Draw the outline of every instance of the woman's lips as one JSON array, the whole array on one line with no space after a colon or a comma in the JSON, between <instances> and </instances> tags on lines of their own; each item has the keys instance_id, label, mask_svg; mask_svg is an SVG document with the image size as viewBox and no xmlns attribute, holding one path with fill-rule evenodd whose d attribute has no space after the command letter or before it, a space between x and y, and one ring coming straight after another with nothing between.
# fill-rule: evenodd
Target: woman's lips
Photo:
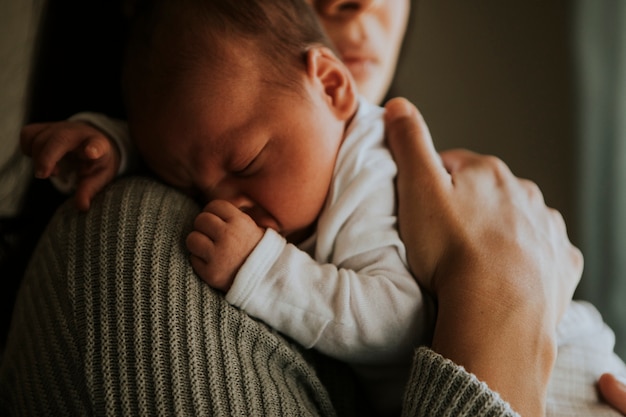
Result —
<instances>
[{"instance_id":1,"label":"woman's lips","mask_svg":"<svg viewBox=\"0 0 626 417\"><path fill-rule=\"evenodd\" d=\"M375 59L370 57L358 56L343 56L342 60L346 66L350 71L353 77L357 80L362 80L370 78L372 73L375 69L376 64L377 64Z\"/></svg>"}]
</instances>

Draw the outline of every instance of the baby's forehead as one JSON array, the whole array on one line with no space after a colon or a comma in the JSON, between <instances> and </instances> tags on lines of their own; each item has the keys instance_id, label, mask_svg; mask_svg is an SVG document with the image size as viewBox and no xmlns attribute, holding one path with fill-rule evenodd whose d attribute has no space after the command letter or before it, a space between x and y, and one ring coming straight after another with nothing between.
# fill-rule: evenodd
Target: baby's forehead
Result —
<instances>
[{"instance_id":1,"label":"baby's forehead","mask_svg":"<svg viewBox=\"0 0 626 417\"><path fill-rule=\"evenodd\" d=\"M232 68L243 65L248 72L261 74L266 82L298 89L298 75L305 72L304 55L308 41L303 39L295 40L278 34L285 35L289 30L283 33L275 28L257 24L257 29L249 29L242 27L234 27L229 18L220 24L215 23L220 20L214 16L198 11L214 1L198 0L181 0L179 5L177 1L168 2L177 13L159 13L155 24L146 28L146 42L137 41L133 43L136 47L127 57L127 65L130 69L129 95L137 95L138 85L144 85L144 90L158 90L188 76L190 72L201 72L203 83L232 76ZM278 7L268 2L259 2L256 6L272 11ZM292 28L303 26L304 22L290 21ZM241 4L232 9L242 8ZM247 13L245 19L249 18Z\"/></svg>"}]
</instances>

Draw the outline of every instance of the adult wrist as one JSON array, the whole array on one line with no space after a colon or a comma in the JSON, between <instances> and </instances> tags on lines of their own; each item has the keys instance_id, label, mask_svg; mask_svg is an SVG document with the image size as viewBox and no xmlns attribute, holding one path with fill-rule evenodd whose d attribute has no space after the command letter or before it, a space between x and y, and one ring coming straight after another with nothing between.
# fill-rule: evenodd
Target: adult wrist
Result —
<instances>
[{"instance_id":1,"label":"adult wrist","mask_svg":"<svg viewBox=\"0 0 626 417\"><path fill-rule=\"evenodd\" d=\"M437 321L432 346L433 350L456 363L475 375L492 389L500 394L521 415L541 416L545 411L545 402L548 383L556 357L556 335L554 329L548 324L534 306L517 300L512 302L501 294L460 294L456 292L445 293L437 295L439 304Z\"/></svg>"}]
</instances>

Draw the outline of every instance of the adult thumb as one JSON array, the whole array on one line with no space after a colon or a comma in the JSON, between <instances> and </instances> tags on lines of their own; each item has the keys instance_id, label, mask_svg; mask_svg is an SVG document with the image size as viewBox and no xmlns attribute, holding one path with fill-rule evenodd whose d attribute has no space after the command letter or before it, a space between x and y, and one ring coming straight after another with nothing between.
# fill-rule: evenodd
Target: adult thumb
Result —
<instances>
[{"instance_id":1,"label":"adult thumb","mask_svg":"<svg viewBox=\"0 0 626 417\"><path fill-rule=\"evenodd\" d=\"M414 105L404 98L393 98L385 106L385 117L386 139L400 173L409 171L414 180L419 180L423 175L430 178L445 175L441 178L447 178L447 173L435 148L428 128L422 116Z\"/></svg>"}]
</instances>

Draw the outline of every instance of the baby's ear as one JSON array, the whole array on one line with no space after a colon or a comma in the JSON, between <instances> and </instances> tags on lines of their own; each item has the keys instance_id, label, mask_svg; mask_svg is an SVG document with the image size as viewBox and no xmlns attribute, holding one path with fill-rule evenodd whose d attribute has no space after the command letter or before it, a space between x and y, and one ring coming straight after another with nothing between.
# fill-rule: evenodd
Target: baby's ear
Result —
<instances>
[{"instance_id":1,"label":"baby's ear","mask_svg":"<svg viewBox=\"0 0 626 417\"><path fill-rule=\"evenodd\" d=\"M357 107L357 95L355 86L355 82L346 66L342 62L328 47L313 47L307 51L307 76L322 88L329 105L339 120L347 120L352 117Z\"/></svg>"}]
</instances>

